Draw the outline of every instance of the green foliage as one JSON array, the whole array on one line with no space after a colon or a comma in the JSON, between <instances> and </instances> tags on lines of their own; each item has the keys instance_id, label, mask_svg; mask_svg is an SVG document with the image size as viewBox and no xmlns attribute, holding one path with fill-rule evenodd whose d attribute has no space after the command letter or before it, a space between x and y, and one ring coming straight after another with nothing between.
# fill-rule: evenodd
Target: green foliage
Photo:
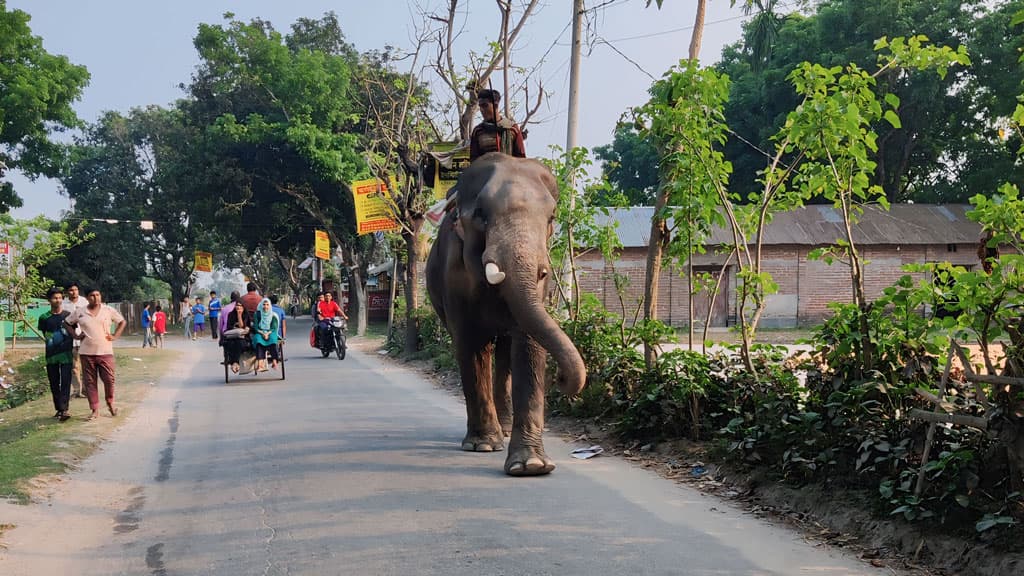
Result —
<instances>
[{"instance_id":1,"label":"green foliage","mask_svg":"<svg viewBox=\"0 0 1024 576\"><path fill-rule=\"evenodd\" d=\"M0 309L0 318L16 322L25 322L27 308L31 299L42 297L54 283L42 273L44 266L65 250L89 238L80 227L74 229L66 222L56 224L41 216L28 220L17 220L5 214L0 216L0 240L8 243L11 251L8 269L15 272L0 274L0 294L3 298L3 305Z\"/></svg>"},{"instance_id":2,"label":"green foliage","mask_svg":"<svg viewBox=\"0 0 1024 576\"><path fill-rule=\"evenodd\" d=\"M50 139L52 133L79 126L80 122L71 105L80 98L82 91L89 82L89 75L84 67L72 64L66 57L50 54L44 49L42 39L33 35L29 26L30 15L21 10L7 8L5 0L0 0L0 65L0 179L7 169L18 169L32 176L40 175L55 176L64 158L61 146ZM13 207L19 207L22 203L11 183L0 180L0 213L4 213Z\"/></svg>"},{"instance_id":3,"label":"green foliage","mask_svg":"<svg viewBox=\"0 0 1024 576\"><path fill-rule=\"evenodd\" d=\"M418 360L432 360L436 369L447 370L454 370L457 366L450 337L445 327L440 321L432 307L428 305L413 310L411 317L419 325L416 353L408 358ZM404 299L399 298L395 314L395 322L391 334L387 335L386 347L389 353L393 356L403 355L407 349L405 339L407 318Z\"/></svg>"},{"instance_id":4,"label":"green foliage","mask_svg":"<svg viewBox=\"0 0 1024 576\"><path fill-rule=\"evenodd\" d=\"M637 438L658 440L689 435L693 439L699 439L703 430L701 417L702 403L709 393L713 385L710 375L710 363L704 354L682 349L666 352L658 356L653 370L645 372L618 424L623 436Z\"/></svg>"},{"instance_id":5,"label":"green foliage","mask_svg":"<svg viewBox=\"0 0 1024 576\"><path fill-rule=\"evenodd\" d=\"M944 76L885 73L872 89L880 100L890 93L901 101L897 126L882 118L871 125L878 135L877 169L869 174L871 185L880 185L889 201L963 202L979 190L992 190L1010 174L1015 181L1024 175L1013 154L1021 139L1003 140L996 134L1012 111L1024 70L1014 64L1024 39L1019 24L1011 24L1009 16L1024 7L1020 0L994 2L947 0L883 0L866 4L857 0L828 0L814 3L810 10L776 17L771 21L778 26L767 57L756 67L760 28L758 20L746 24L742 41L726 48L718 68L733 78L733 88L726 114L732 130L762 150L770 150L771 139L803 97L782 81L805 61L816 62L827 68L853 63L862 71L876 68L878 55L869 48L878 38L925 36L938 45L964 45L975 64L970 68L958 66ZM763 163L751 145L738 140L728 144L727 158L735 164L734 188L744 194L758 189L757 178Z\"/></svg>"},{"instance_id":6,"label":"green foliage","mask_svg":"<svg viewBox=\"0 0 1024 576\"><path fill-rule=\"evenodd\" d=\"M43 396L49 393L49 386L46 377L44 360L41 356L23 362L17 369L12 385L0 395L0 412L11 409Z\"/></svg>"},{"instance_id":7,"label":"green foliage","mask_svg":"<svg viewBox=\"0 0 1024 576\"><path fill-rule=\"evenodd\" d=\"M654 195L659 183L659 159L657 149L650 139L637 132L635 126L620 124L615 129L612 144L595 147L593 151L596 158L601 161L602 173L611 186L611 191L599 194L595 200L600 205L607 206L634 205L638 206L653 205Z\"/></svg>"},{"instance_id":8,"label":"green foliage","mask_svg":"<svg viewBox=\"0 0 1024 576\"><path fill-rule=\"evenodd\" d=\"M574 296L568 307L569 315L575 318L581 307L575 260L579 256L593 250L599 251L605 261L614 262L622 247L615 230L617 223L609 221L603 224L599 222L602 216L607 217L610 211L599 200L610 190L605 180L594 180L586 175L586 170L592 163L585 148L575 148L553 159L542 160L554 174L559 188L559 196L552 235L549 240L549 252L553 270L569 270L569 285L565 286L565 280L560 273L553 278L563 296L568 289ZM555 146L556 153L562 151Z\"/></svg>"}]
</instances>

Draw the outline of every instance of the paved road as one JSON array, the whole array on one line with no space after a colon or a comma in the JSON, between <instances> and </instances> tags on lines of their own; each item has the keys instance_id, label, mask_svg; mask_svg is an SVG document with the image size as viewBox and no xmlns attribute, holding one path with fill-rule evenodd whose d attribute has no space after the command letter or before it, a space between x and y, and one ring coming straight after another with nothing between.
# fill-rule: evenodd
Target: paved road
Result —
<instances>
[{"instance_id":1,"label":"paved road","mask_svg":"<svg viewBox=\"0 0 1024 576\"><path fill-rule=\"evenodd\" d=\"M188 351L182 363L163 381L102 450L55 488L48 504L0 507L0 521L11 517L19 527L5 537L10 550L0 550L0 574L155 575L546 575L877 574L873 567L807 543L791 531L770 526L724 504L611 457L578 462L567 457L570 446L552 437L545 441L559 468L548 477L515 479L502 474L503 453L476 454L459 451L465 416L459 400L404 369L382 363L377 357L353 351L345 361L315 357L304 343L293 343L286 381L248 377L224 385L218 349L210 343L176 342Z\"/></svg>"}]
</instances>

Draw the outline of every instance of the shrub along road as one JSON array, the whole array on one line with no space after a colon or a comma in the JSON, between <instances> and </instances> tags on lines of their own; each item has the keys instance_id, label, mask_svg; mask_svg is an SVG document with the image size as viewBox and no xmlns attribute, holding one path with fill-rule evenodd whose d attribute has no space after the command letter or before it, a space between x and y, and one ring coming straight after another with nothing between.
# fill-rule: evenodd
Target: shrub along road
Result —
<instances>
[{"instance_id":1,"label":"shrub along road","mask_svg":"<svg viewBox=\"0 0 1024 576\"><path fill-rule=\"evenodd\" d=\"M459 401L414 373L353 349L346 360L322 359L297 338L290 343L287 381L271 379L272 373L238 378L225 386L217 348L209 342L175 342L184 350L183 359L101 450L58 485L42 504L0 506L0 522L16 525L2 536L7 549L0 548L0 573L7 574L408 574L609 574L882 574L879 570L836 552L804 542L796 533L752 518L722 502L611 457L576 462L567 456L573 446L549 436L545 443L559 468L549 477L516 479L501 474L504 453L476 454L459 451L465 412Z\"/></svg>"}]
</instances>

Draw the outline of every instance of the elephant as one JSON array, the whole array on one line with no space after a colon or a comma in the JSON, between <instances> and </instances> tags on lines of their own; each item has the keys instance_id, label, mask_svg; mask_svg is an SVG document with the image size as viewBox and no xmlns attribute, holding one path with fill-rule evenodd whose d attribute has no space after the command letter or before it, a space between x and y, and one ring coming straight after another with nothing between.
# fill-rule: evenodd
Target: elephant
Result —
<instances>
[{"instance_id":1,"label":"elephant","mask_svg":"<svg viewBox=\"0 0 1024 576\"><path fill-rule=\"evenodd\" d=\"M426 284L432 305L451 337L460 372L467 413L467 430L461 449L479 452L503 451L505 437L510 439L504 470L510 476L532 476L550 473L555 467L543 447L546 353L550 353L557 364L559 389L569 397L578 394L586 383L586 368L576 347L544 308L551 273L547 242L553 231L558 189L553 174L540 162L493 152L476 159L461 175L457 183L457 211L449 211L443 219L426 263Z\"/></svg>"}]
</instances>

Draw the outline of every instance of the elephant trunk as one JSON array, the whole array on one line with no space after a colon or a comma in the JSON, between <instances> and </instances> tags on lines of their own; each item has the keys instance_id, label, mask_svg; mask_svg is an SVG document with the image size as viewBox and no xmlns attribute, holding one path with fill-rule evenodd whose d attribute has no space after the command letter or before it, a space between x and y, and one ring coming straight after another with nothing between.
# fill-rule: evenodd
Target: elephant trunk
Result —
<instances>
[{"instance_id":1,"label":"elephant trunk","mask_svg":"<svg viewBox=\"0 0 1024 576\"><path fill-rule=\"evenodd\" d=\"M568 396L575 396L583 389L586 379L586 368L580 355L573 343L546 311L542 302L542 294L540 288L543 284L537 277L537 268L524 265L525 270L509 271L508 278L501 286L502 292L511 312L524 332L535 340L552 355L559 367L558 385L561 391Z\"/></svg>"}]
</instances>

